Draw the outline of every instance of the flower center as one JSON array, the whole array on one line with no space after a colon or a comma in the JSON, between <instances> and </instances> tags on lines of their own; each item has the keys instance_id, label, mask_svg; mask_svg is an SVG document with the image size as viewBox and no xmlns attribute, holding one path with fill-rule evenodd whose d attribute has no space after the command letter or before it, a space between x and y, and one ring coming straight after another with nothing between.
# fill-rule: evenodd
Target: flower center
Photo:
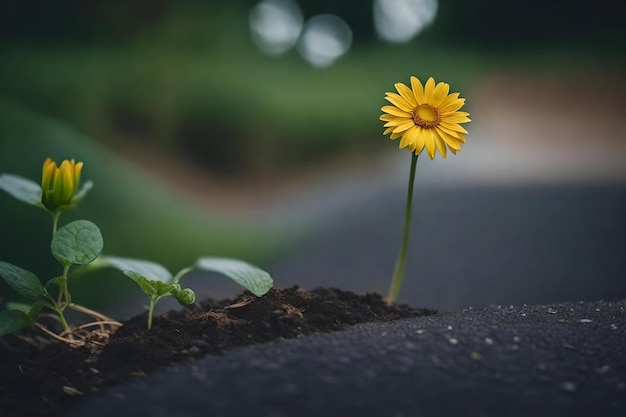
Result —
<instances>
[{"instance_id":1,"label":"flower center","mask_svg":"<svg viewBox=\"0 0 626 417\"><path fill-rule=\"evenodd\" d=\"M416 125L425 128L430 128L434 127L438 125L441 119L438 110L434 107L428 104L422 104L414 108L413 113L413 119Z\"/></svg>"}]
</instances>

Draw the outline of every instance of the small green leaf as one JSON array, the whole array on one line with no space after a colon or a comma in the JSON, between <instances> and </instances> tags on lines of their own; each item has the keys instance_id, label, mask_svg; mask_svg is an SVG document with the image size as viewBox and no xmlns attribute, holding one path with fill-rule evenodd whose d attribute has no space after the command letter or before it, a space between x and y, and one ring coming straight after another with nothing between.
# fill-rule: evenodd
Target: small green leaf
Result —
<instances>
[{"instance_id":1,"label":"small green leaf","mask_svg":"<svg viewBox=\"0 0 626 417\"><path fill-rule=\"evenodd\" d=\"M103 248L103 239L99 228L92 222L84 220L77 220L66 225L57 231L51 243L51 249L54 256L60 263L67 266L72 264L83 265L89 264L99 256Z\"/></svg>"},{"instance_id":2,"label":"small green leaf","mask_svg":"<svg viewBox=\"0 0 626 417\"><path fill-rule=\"evenodd\" d=\"M131 271L138 275L150 280L166 282L170 282L172 277L171 273L164 267L158 263L142 260L133 259L110 256L104 256L98 259L98 264L102 264L113 267L122 271L122 272Z\"/></svg>"},{"instance_id":3,"label":"small green leaf","mask_svg":"<svg viewBox=\"0 0 626 417\"><path fill-rule=\"evenodd\" d=\"M79 203L87 194L93 187L93 182L88 180L74 196L72 199L70 204L75 205Z\"/></svg>"},{"instance_id":4,"label":"small green leaf","mask_svg":"<svg viewBox=\"0 0 626 417\"><path fill-rule=\"evenodd\" d=\"M24 312L30 318L33 323L37 317L42 309L46 305L44 302L38 301L31 305L15 302L10 302L6 303L7 310L18 310Z\"/></svg>"},{"instance_id":5,"label":"small green leaf","mask_svg":"<svg viewBox=\"0 0 626 417\"><path fill-rule=\"evenodd\" d=\"M0 189L2 189L17 199L23 202L40 207L43 207L42 201L42 191L40 185L29 179L20 176L9 174L0 174Z\"/></svg>"},{"instance_id":6,"label":"small green leaf","mask_svg":"<svg viewBox=\"0 0 626 417\"><path fill-rule=\"evenodd\" d=\"M5 310L0 312L0 337L8 334L13 333L25 327L31 326L33 322L27 314L20 310Z\"/></svg>"},{"instance_id":7,"label":"small green leaf","mask_svg":"<svg viewBox=\"0 0 626 417\"><path fill-rule=\"evenodd\" d=\"M202 257L197 262L198 268L223 274L230 278L244 287L257 296L261 296L267 293L273 286L273 280L267 272L243 261L234 259L224 258Z\"/></svg>"},{"instance_id":8,"label":"small green leaf","mask_svg":"<svg viewBox=\"0 0 626 417\"><path fill-rule=\"evenodd\" d=\"M195 299L195 295L194 291L188 288L184 288L186 289L179 289L175 291L172 292L172 296L182 305L186 305L194 303Z\"/></svg>"},{"instance_id":9,"label":"small green leaf","mask_svg":"<svg viewBox=\"0 0 626 417\"><path fill-rule=\"evenodd\" d=\"M35 302L31 307L27 314L32 324L34 322L42 309L45 305L45 303L41 302Z\"/></svg>"},{"instance_id":10,"label":"small green leaf","mask_svg":"<svg viewBox=\"0 0 626 417\"><path fill-rule=\"evenodd\" d=\"M180 289L180 285L176 284L172 284L164 283L160 281L150 281L150 284L155 288L157 296L160 298L166 295L170 295L174 292Z\"/></svg>"},{"instance_id":11,"label":"small green leaf","mask_svg":"<svg viewBox=\"0 0 626 417\"><path fill-rule=\"evenodd\" d=\"M65 278L63 276L59 276L48 280L45 284L45 288L48 289L50 285L53 285L60 286L61 281Z\"/></svg>"},{"instance_id":12,"label":"small green leaf","mask_svg":"<svg viewBox=\"0 0 626 417\"><path fill-rule=\"evenodd\" d=\"M15 302L7 302L6 305L6 309L9 310L19 310L25 312L23 313L27 313L31 310L31 305L23 303Z\"/></svg>"},{"instance_id":13,"label":"small green leaf","mask_svg":"<svg viewBox=\"0 0 626 417\"><path fill-rule=\"evenodd\" d=\"M43 296L47 292L37 277L31 272L6 262L0 261L0 274L11 287L22 296L33 299L37 299Z\"/></svg>"},{"instance_id":14,"label":"small green leaf","mask_svg":"<svg viewBox=\"0 0 626 417\"><path fill-rule=\"evenodd\" d=\"M140 288L144 293L150 297L158 295L157 290L152 284L153 281L151 281L142 276L131 271L123 271L124 274L132 279Z\"/></svg>"}]
</instances>

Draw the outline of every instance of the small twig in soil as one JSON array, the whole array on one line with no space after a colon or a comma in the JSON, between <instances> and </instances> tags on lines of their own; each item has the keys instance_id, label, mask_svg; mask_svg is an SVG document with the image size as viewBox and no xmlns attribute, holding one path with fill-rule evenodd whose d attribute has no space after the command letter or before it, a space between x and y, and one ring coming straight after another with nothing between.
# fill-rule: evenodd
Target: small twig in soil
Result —
<instances>
[{"instance_id":1,"label":"small twig in soil","mask_svg":"<svg viewBox=\"0 0 626 417\"><path fill-rule=\"evenodd\" d=\"M304 318L302 313L306 310L304 309L298 308L292 305L288 304L281 304L281 307L284 309L288 316L297 316L300 318Z\"/></svg>"},{"instance_id":2,"label":"small twig in soil","mask_svg":"<svg viewBox=\"0 0 626 417\"><path fill-rule=\"evenodd\" d=\"M196 317L206 322L209 318L213 319L220 328L224 326L244 323L245 320L236 319L231 317L226 313L221 311L211 311L200 314Z\"/></svg>"},{"instance_id":3,"label":"small twig in soil","mask_svg":"<svg viewBox=\"0 0 626 417\"><path fill-rule=\"evenodd\" d=\"M235 303L234 303L223 308L225 310L229 309L240 308L248 305L253 302L255 298L251 296L245 295L244 295L239 302Z\"/></svg>"}]
</instances>

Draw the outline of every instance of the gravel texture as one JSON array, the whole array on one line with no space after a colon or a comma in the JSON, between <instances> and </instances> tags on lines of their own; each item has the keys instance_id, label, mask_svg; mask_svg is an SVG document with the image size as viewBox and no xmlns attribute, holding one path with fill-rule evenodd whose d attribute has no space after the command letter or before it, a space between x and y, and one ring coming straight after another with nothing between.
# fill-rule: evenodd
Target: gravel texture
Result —
<instances>
[{"instance_id":1,"label":"gravel texture","mask_svg":"<svg viewBox=\"0 0 626 417\"><path fill-rule=\"evenodd\" d=\"M471 309L429 317L359 325L338 333L310 336L235 350L223 356L207 356L192 364L175 367L147 378L111 388L84 400L65 416L120 417L147 415L154 417L181 415L190 416L457 416L626 416L626 302L581 302L530 306L494 306L484 309Z\"/></svg>"}]
</instances>

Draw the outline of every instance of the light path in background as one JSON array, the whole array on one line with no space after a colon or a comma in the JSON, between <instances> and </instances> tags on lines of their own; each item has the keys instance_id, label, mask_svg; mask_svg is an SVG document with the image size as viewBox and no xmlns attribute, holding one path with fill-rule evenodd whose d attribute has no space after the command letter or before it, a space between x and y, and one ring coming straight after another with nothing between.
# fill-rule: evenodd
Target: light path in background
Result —
<instances>
[{"instance_id":1,"label":"light path in background","mask_svg":"<svg viewBox=\"0 0 626 417\"><path fill-rule=\"evenodd\" d=\"M443 160L439 154L433 162L424 153L418 162L416 187L535 186L609 185L626 184L626 134L620 125L625 107L623 94L609 86L584 85L574 80L561 80L557 83L549 79L500 77L477 86L467 94L470 115L474 121L467 126L470 133L462 151ZM298 222L317 222L333 216L334 211L360 204L388 191L406 187L410 158L408 151L396 151L397 141L392 142L381 134L380 140L388 142L389 150L378 160L370 162L364 161L336 175L327 175L321 170L301 192L292 191L276 199L274 204L277 220L293 219ZM589 114L585 103L578 99L580 95L589 96L595 93L601 105L594 114Z\"/></svg>"},{"instance_id":2,"label":"light path in background","mask_svg":"<svg viewBox=\"0 0 626 417\"><path fill-rule=\"evenodd\" d=\"M468 142L459 154L430 161L425 155L418 161L413 223L406 280L400 300L414 305L455 310L471 306L626 298L626 235L626 139L617 125L619 108L607 104L605 117L585 118L567 102L561 107L550 104L551 96L545 97L545 90L529 96L514 94L499 100L478 95L471 113L474 122L469 125ZM308 224L313 232L310 240L269 267L280 287L297 284L305 287L334 286L359 292L372 291L386 292L400 242L410 157L407 151L396 151L367 169L357 169L332 180L326 178L300 196L291 195L275 218Z\"/></svg>"}]
</instances>

